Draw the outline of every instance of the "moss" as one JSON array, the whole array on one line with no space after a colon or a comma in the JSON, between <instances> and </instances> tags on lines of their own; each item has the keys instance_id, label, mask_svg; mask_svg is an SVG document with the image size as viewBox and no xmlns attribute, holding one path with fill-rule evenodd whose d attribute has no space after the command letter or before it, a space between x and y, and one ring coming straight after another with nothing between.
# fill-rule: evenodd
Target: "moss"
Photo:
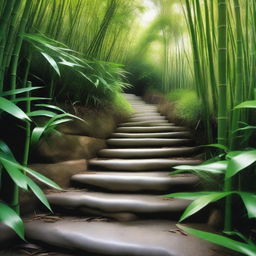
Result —
<instances>
[{"instance_id":1,"label":"moss","mask_svg":"<svg viewBox=\"0 0 256 256\"><path fill-rule=\"evenodd\" d=\"M166 96L169 101L174 103L174 105L173 114L177 116L179 118L183 120L187 123L189 123L193 125L197 123L201 116L202 104L197 95L195 91L191 90L187 90L181 89L183 90L177 90L173 91Z\"/></svg>"},{"instance_id":2,"label":"moss","mask_svg":"<svg viewBox=\"0 0 256 256\"><path fill-rule=\"evenodd\" d=\"M113 104L113 109L118 112L126 115L130 115L133 111L133 109L131 105L130 104L121 93L116 93L113 99L112 106Z\"/></svg>"}]
</instances>

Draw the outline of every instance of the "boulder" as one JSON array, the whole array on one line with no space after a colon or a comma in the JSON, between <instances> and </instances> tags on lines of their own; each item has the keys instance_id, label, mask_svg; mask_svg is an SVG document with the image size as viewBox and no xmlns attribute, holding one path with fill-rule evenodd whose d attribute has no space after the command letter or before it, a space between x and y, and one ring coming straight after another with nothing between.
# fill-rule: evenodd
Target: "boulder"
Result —
<instances>
[{"instance_id":1,"label":"boulder","mask_svg":"<svg viewBox=\"0 0 256 256\"><path fill-rule=\"evenodd\" d=\"M47 163L66 161L64 160L69 160L88 159L94 157L98 151L106 147L106 144L104 140L85 136L69 135L65 134L61 135L56 135L52 134L47 138L43 140L38 147L33 158L34 158L34 162L49 162Z\"/></svg>"}]
</instances>

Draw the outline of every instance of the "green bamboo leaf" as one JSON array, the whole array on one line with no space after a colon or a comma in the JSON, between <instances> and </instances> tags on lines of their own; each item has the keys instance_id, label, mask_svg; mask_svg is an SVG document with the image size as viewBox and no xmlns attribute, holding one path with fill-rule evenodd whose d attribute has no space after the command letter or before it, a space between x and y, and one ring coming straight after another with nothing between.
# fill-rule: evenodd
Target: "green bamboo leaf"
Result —
<instances>
[{"instance_id":1,"label":"green bamboo leaf","mask_svg":"<svg viewBox=\"0 0 256 256\"><path fill-rule=\"evenodd\" d=\"M57 115L57 114L51 111L43 110L35 110L37 111L33 111L29 113L26 114L30 117L42 116L51 117L52 117L56 115Z\"/></svg>"},{"instance_id":2,"label":"green bamboo leaf","mask_svg":"<svg viewBox=\"0 0 256 256\"><path fill-rule=\"evenodd\" d=\"M247 211L249 219L250 218L256 218L256 194L245 192L237 192L237 194L239 194L242 199Z\"/></svg>"},{"instance_id":3,"label":"green bamboo leaf","mask_svg":"<svg viewBox=\"0 0 256 256\"><path fill-rule=\"evenodd\" d=\"M56 189L61 190L61 187L58 185L53 181L41 174L29 168L24 166L24 168L23 166L24 171L28 173L39 181L51 187Z\"/></svg>"},{"instance_id":4,"label":"green bamboo leaf","mask_svg":"<svg viewBox=\"0 0 256 256\"><path fill-rule=\"evenodd\" d=\"M61 118L63 119L55 120L55 121L51 123L49 127L55 126L68 122L73 121L73 119L69 118Z\"/></svg>"},{"instance_id":5,"label":"green bamboo leaf","mask_svg":"<svg viewBox=\"0 0 256 256\"><path fill-rule=\"evenodd\" d=\"M247 101L243 102L235 107L235 109L248 108L256 108L256 101L254 100L252 101Z\"/></svg>"},{"instance_id":6,"label":"green bamboo leaf","mask_svg":"<svg viewBox=\"0 0 256 256\"><path fill-rule=\"evenodd\" d=\"M0 202L0 221L15 231L18 236L22 239L25 240L24 235L24 226L22 221L18 214L12 209L5 204L4 204Z\"/></svg>"},{"instance_id":7,"label":"green bamboo leaf","mask_svg":"<svg viewBox=\"0 0 256 256\"><path fill-rule=\"evenodd\" d=\"M47 127L43 126L45 127L36 127L32 130L31 137L31 144L34 145L39 142L39 141L41 138Z\"/></svg>"},{"instance_id":8,"label":"green bamboo leaf","mask_svg":"<svg viewBox=\"0 0 256 256\"><path fill-rule=\"evenodd\" d=\"M194 200L202 196L207 195L212 192L204 191L200 192L202 191L198 192L186 192L176 193L172 193L164 196L167 197L181 198L189 200Z\"/></svg>"},{"instance_id":9,"label":"green bamboo leaf","mask_svg":"<svg viewBox=\"0 0 256 256\"><path fill-rule=\"evenodd\" d=\"M54 105L48 104L35 104L35 106L48 108L51 109L59 111L63 113L66 113L64 110Z\"/></svg>"},{"instance_id":10,"label":"green bamboo leaf","mask_svg":"<svg viewBox=\"0 0 256 256\"><path fill-rule=\"evenodd\" d=\"M0 93L0 97L7 96L15 95L20 94L25 92L29 92L35 90L43 88L44 87L27 87L29 88L24 88L12 90L6 91Z\"/></svg>"},{"instance_id":11,"label":"green bamboo leaf","mask_svg":"<svg viewBox=\"0 0 256 256\"><path fill-rule=\"evenodd\" d=\"M217 161L215 162L206 164L194 165L196 166L190 165L183 165L172 167L175 169L186 171L193 170L200 171L204 171L219 174L223 173L226 170L228 163L227 161Z\"/></svg>"},{"instance_id":12,"label":"green bamboo leaf","mask_svg":"<svg viewBox=\"0 0 256 256\"><path fill-rule=\"evenodd\" d=\"M23 110L22 110L12 102L2 97L0 97L0 110L4 111L17 118L23 120L31 121L29 117L27 116Z\"/></svg>"},{"instance_id":13,"label":"green bamboo leaf","mask_svg":"<svg viewBox=\"0 0 256 256\"><path fill-rule=\"evenodd\" d=\"M208 144L210 145L205 145L205 147L212 147L223 150L223 151L228 152L228 148L224 145L220 144Z\"/></svg>"},{"instance_id":14,"label":"green bamboo leaf","mask_svg":"<svg viewBox=\"0 0 256 256\"><path fill-rule=\"evenodd\" d=\"M230 249L249 256L256 256L256 245L249 244L237 241L224 236L194 229L192 228L186 227L182 225L177 225L178 227L179 228L190 234L210 242Z\"/></svg>"},{"instance_id":15,"label":"green bamboo leaf","mask_svg":"<svg viewBox=\"0 0 256 256\"><path fill-rule=\"evenodd\" d=\"M241 128L239 128L233 132L243 131L252 130L256 129L256 126L248 126L250 125L246 126Z\"/></svg>"},{"instance_id":16,"label":"green bamboo leaf","mask_svg":"<svg viewBox=\"0 0 256 256\"><path fill-rule=\"evenodd\" d=\"M41 53L44 57L49 63L53 68L59 76L61 76L60 73L60 72L57 62L48 54L44 52L41 52Z\"/></svg>"},{"instance_id":17,"label":"green bamboo leaf","mask_svg":"<svg viewBox=\"0 0 256 256\"><path fill-rule=\"evenodd\" d=\"M239 172L243 170L249 166L256 162L256 150L252 150L248 151L244 151L238 154L231 158L228 164L226 175L226 178L229 178L235 175Z\"/></svg>"},{"instance_id":18,"label":"green bamboo leaf","mask_svg":"<svg viewBox=\"0 0 256 256\"><path fill-rule=\"evenodd\" d=\"M228 195L232 194L232 192L209 192L208 195L204 195L198 198L191 203L186 209L183 213L179 221L182 221L187 218L199 211L210 203L214 202L223 198L227 196ZM193 192L192 194L191 192L191 197L194 193L196 195L197 192Z\"/></svg>"},{"instance_id":19,"label":"green bamboo leaf","mask_svg":"<svg viewBox=\"0 0 256 256\"><path fill-rule=\"evenodd\" d=\"M30 101L41 100L51 100L50 98L40 97L24 97L20 98L17 98L11 101L15 103L26 101Z\"/></svg>"},{"instance_id":20,"label":"green bamboo leaf","mask_svg":"<svg viewBox=\"0 0 256 256\"><path fill-rule=\"evenodd\" d=\"M21 172L21 170L18 165L17 167L17 163L15 160L14 162L7 158L5 156L3 153L0 153L0 161L3 166L5 169L5 170L9 175L15 184L21 188L22 188L25 190L27 190L27 184L25 175Z\"/></svg>"},{"instance_id":21,"label":"green bamboo leaf","mask_svg":"<svg viewBox=\"0 0 256 256\"><path fill-rule=\"evenodd\" d=\"M52 211L52 210L46 197L44 193L41 189L33 180L28 177L26 177L27 181L27 183L29 187L39 200L51 211Z\"/></svg>"}]
</instances>

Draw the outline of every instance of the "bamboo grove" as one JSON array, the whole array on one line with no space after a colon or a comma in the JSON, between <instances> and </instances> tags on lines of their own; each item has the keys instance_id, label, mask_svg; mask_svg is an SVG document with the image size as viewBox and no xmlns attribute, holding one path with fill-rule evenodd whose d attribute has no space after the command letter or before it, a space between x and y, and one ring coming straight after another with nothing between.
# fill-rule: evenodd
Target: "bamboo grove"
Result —
<instances>
[{"instance_id":1,"label":"bamboo grove","mask_svg":"<svg viewBox=\"0 0 256 256\"><path fill-rule=\"evenodd\" d=\"M217 120L219 104L227 114L224 121L220 121L219 132L224 131L225 134L220 135L220 140L235 148L237 143L232 133L237 129L238 120L242 122L247 122L247 115L243 115L242 120L240 120L240 111L231 111L235 106L245 100L254 99L255 77L255 5L254 1L227 1L227 5L225 15L221 15L226 19L226 32L219 33L218 22L218 1L196 0L168 1L159 1L155 0L155 6L158 11L156 16L152 23L139 41L136 54L140 54L141 59L145 59L153 65L152 61L154 44L158 43L158 52L161 57L158 63L161 70L155 67L161 78L162 91L168 92L178 89L185 89L189 88L195 90L204 107L203 118L208 136L209 141L213 141L213 120ZM226 55L226 64L219 65L219 62L218 53L221 46L218 42L226 46L227 50ZM222 88L218 82L219 75L223 75L222 81L226 77L226 87ZM218 35L222 38L218 41Z\"/></svg>"},{"instance_id":2,"label":"bamboo grove","mask_svg":"<svg viewBox=\"0 0 256 256\"><path fill-rule=\"evenodd\" d=\"M68 113L57 105L58 103L81 104L91 107L103 107L119 100L119 104L126 104L120 93L129 86L127 70L134 73L129 75L138 80L137 74L151 78L148 85L165 94L173 95L179 89L183 98L186 89L195 93L200 109L200 118L207 141L214 150L214 157L199 166L177 166L172 174L191 172L213 181L220 180L215 191L203 191L192 193L177 193L166 196L184 198L194 200L181 217L181 222L211 203L223 199L220 204L225 213L223 229L227 235L236 235L235 239L208 233L180 226L184 230L190 233L236 250L247 255L255 255L255 245L251 240L249 227L243 234L237 232L233 212L233 202L239 197L245 208L239 213L243 222L247 224L256 218L255 203L255 171L256 153L255 144L250 139L255 133L255 118L256 54L256 4L254 0L146 0L154 4L155 11L151 24L147 24L143 33L139 29L139 18L144 9L144 1L136 0L4 0L0 1L0 116L1 122L17 128L23 143L22 156L17 159L5 140L9 131L1 127L0 150L0 219L13 228L20 237L24 239L24 229L19 214L19 190L32 191L47 208L51 209L43 193L30 176L54 188L59 189L58 185L28 167L30 152L46 133L55 132L58 125L75 119L82 120ZM45 122L36 122L40 116L46 118ZM186 98L189 104L191 100L190 96Z\"/></svg>"},{"instance_id":3,"label":"bamboo grove","mask_svg":"<svg viewBox=\"0 0 256 256\"><path fill-rule=\"evenodd\" d=\"M44 176L28 167L31 152L43 136L49 133L57 132L56 127L60 124L76 119L83 123L85 121L67 112L54 104L68 101L71 105L76 103L102 107L106 104L119 104L116 108L122 107L120 104L127 104L120 93L127 85L125 80L126 74L122 66L133 41L133 19L140 10L140 6L135 2L115 0L100 1L70 0L39 1L35 0L5 0L0 2L0 112L1 126L0 149L0 220L12 228L24 240L24 228L20 215L19 193L21 189L25 191L32 191L39 200L50 210L52 210L43 192L31 177L55 189L61 189L58 185ZM11 139L8 135L13 126L17 130L19 142L12 144L12 148L8 146ZM16 146L22 142L22 153Z\"/></svg>"}]
</instances>

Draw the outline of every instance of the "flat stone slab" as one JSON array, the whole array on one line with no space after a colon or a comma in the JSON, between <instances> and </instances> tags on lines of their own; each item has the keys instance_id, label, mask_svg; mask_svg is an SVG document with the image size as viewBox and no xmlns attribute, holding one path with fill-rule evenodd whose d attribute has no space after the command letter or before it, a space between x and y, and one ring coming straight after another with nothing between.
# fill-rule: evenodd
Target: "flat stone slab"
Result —
<instances>
[{"instance_id":1,"label":"flat stone slab","mask_svg":"<svg viewBox=\"0 0 256 256\"><path fill-rule=\"evenodd\" d=\"M153 121L155 120L150 121L151 120L147 121L131 121L119 124L122 126L130 127L131 126L164 126L168 124L168 120L162 120L158 121L160 120Z\"/></svg>"},{"instance_id":2,"label":"flat stone slab","mask_svg":"<svg viewBox=\"0 0 256 256\"><path fill-rule=\"evenodd\" d=\"M137 117L139 116L132 117L128 119L129 122L133 121L137 122L142 121L153 121L162 122L160 121L165 120L167 119L163 116L159 116L161 115L157 116L141 116Z\"/></svg>"},{"instance_id":3,"label":"flat stone slab","mask_svg":"<svg viewBox=\"0 0 256 256\"><path fill-rule=\"evenodd\" d=\"M91 222L75 220L71 218L64 218L66 219L52 223L47 223L41 220L26 223L26 233L28 239L66 250L70 250L76 253L80 252L103 255L120 256L184 256L222 256L231 255L233 253L225 254L226 249L218 247L200 239L190 235L184 235L177 230L176 223L171 221L138 221L126 223L89 221ZM204 226L198 226L202 229L208 229Z\"/></svg>"},{"instance_id":4,"label":"flat stone slab","mask_svg":"<svg viewBox=\"0 0 256 256\"><path fill-rule=\"evenodd\" d=\"M118 127L116 130L116 132L120 132L137 133L146 133L163 132L172 132L183 131L187 131L188 129L186 127L170 125L165 125L167 126L157 126L145 127L141 126L123 127Z\"/></svg>"},{"instance_id":5,"label":"flat stone slab","mask_svg":"<svg viewBox=\"0 0 256 256\"><path fill-rule=\"evenodd\" d=\"M170 170L172 166L181 165L194 165L199 164L203 161L195 159L188 159L184 158L180 159L168 159L161 158L157 159L106 159L108 160L102 159L93 159L89 161L90 166L103 168L111 170L122 171L140 171L161 170Z\"/></svg>"},{"instance_id":6,"label":"flat stone slab","mask_svg":"<svg viewBox=\"0 0 256 256\"><path fill-rule=\"evenodd\" d=\"M56 207L59 209L76 211L86 213L91 212L90 209L95 210L101 212L103 216L107 216L103 213L112 213L116 214L121 213L130 213L142 215L145 217L145 215L155 215L168 214L168 216L178 215L192 202L189 200L174 198L166 198L162 196L155 195L133 194L118 194L95 192L89 192L83 191L81 192L67 192L51 193L47 195L47 198L52 207Z\"/></svg>"},{"instance_id":7,"label":"flat stone slab","mask_svg":"<svg viewBox=\"0 0 256 256\"><path fill-rule=\"evenodd\" d=\"M74 182L84 186L85 187L89 185L102 189L110 191L121 192L132 192L147 191L167 193L176 189L186 189L195 187L199 184L199 179L197 176L189 174L183 175L170 175L169 172L146 172L141 173L127 172L124 173L120 172L89 172L87 173L77 174L73 176L71 180Z\"/></svg>"},{"instance_id":8,"label":"flat stone slab","mask_svg":"<svg viewBox=\"0 0 256 256\"><path fill-rule=\"evenodd\" d=\"M192 140L191 139L183 138L180 139L176 138L128 138L112 138L107 140L107 144L111 146L124 147L143 147L143 146L147 147L151 146L156 147L175 146L179 146L191 144Z\"/></svg>"},{"instance_id":9,"label":"flat stone slab","mask_svg":"<svg viewBox=\"0 0 256 256\"><path fill-rule=\"evenodd\" d=\"M100 150L98 154L100 157L111 158L156 158L163 157L180 156L193 155L199 150L195 147L167 147L165 148L128 148L110 149L106 149Z\"/></svg>"},{"instance_id":10,"label":"flat stone slab","mask_svg":"<svg viewBox=\"0 0 256 256\"><path fill-rule=\"evenodd\" d=\"M191 137L191 133L188 131L184 131L180 132L172 132L146 133L114 133L110 136L113 138L189 138Z\"/></svg>"}]
</instances>

